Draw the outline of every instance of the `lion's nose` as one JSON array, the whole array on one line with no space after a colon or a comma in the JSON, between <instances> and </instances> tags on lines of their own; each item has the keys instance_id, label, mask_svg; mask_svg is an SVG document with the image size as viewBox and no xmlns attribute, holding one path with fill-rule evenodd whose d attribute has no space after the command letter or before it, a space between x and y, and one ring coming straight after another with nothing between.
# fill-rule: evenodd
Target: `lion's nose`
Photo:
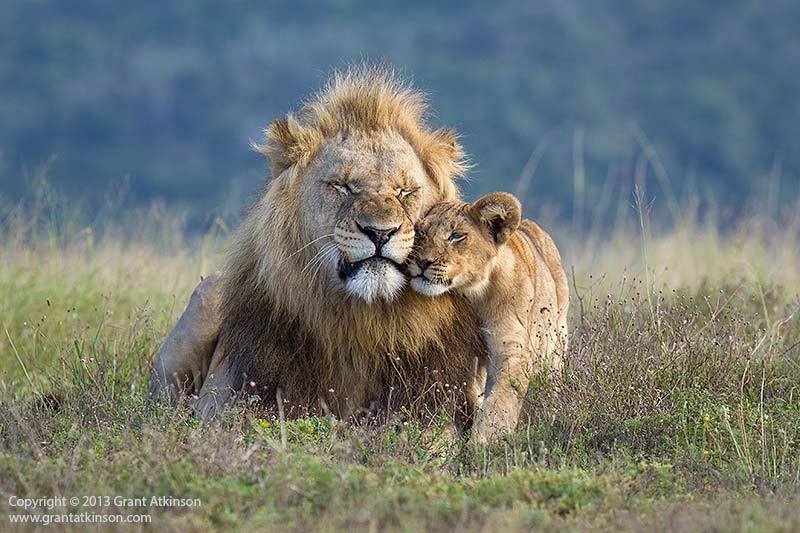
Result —
<instances>
[{"instance_id":1,"label":"lion's nose","mask_svg":"<svg viewBox=\"0 0 800 533\"><path fill-rule=\"evenodd\" d=\"M374 244L376 249L376 253L380 253L383 246L386 242L388 242L392 235L397 232L400 226L395 226L397 227L383 229L372 226L367 226L363 227L359 226L359 228Z\"/></svg>"}]
</instances>

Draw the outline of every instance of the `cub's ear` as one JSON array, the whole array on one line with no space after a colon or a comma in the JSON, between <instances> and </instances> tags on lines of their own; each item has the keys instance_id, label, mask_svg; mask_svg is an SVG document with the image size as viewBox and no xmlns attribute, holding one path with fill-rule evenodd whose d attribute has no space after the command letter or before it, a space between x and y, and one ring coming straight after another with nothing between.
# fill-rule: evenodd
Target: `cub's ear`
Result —
<instances>
[{"instance_id":1,"label":"cub's ear","mask_svg":"<svg viewBox=\"0 0 800 533\"><path fill-rule=\"evenodd\" d=\"M485 195L472 204L469 209L470 216L476 221L486 227L495 242L498 246L505 243L519 226L521 219L521 204L515 196L502 192L496 192Z\"/></svg>"},{"instance_id":2,"label":"cub's ear","mask_svg":"<svg viewBox=\"0 0 800 533\"><path fill-rule=\"evenodd\" d=\"M301 124L292 114L288 114L285 118L277 119L268 127L264 131L264 144L251 143L252 148L268 157L272 174L276 178L282 173L293 165L304 165L313 157L322 142L322 134L314 128L308 128Z\"/></svg>"}]
</instances>

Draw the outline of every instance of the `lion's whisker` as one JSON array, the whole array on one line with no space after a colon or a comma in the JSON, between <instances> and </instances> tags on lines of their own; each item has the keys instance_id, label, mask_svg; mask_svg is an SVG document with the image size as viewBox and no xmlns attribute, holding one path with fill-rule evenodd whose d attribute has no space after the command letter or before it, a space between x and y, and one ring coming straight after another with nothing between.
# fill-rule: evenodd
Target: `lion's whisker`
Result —
<instances>
[{"instance_id":1,"label":"lion's whisker","mask_svg":"<svg viewBox=\"0 0 800 533\"><path fill-rule=\"evenodd\" d=\"M305 273L309 269L317 262L321 261L326 255L331 250L336 250L335 243L327 243L319 249L315 254L307 263L301 271L301 274Z\"/></svg>"},{"instance_id":2,"label":"lion's whisker","mask_svg":"<svg viewBox=\"0 0 800 533\"><path fill-rule=\"evenodd\" d=\"M326 250L327 249L323 247L315 253L315 254L304 266L301 271L301 274L303 274L314 265L317 260L323 255Z\"/></svg>"},{"instance_id":3,"label":"lion's whisker","mask_svg":"<svg viewBox=\"0 0 800 533\"><path fill-rule=\"evenodd\" d=\"M301 274L306 272L307 270L311 273L308 278L309 282L313 282L323 263L334 254L338 252L335 246L331 246L324 249L315 257L313 263L311 262L306 266Z\"/></svg>"},{"instance_id":4,"label":"lion's whisker","mask_svg":"<svg viewBox=\"0 0 800 533\"><path fill-rule=\"evenodd\" d=\"M309 282L315 281L315 278L321 269L322 266L326 260L336 253L335 247L331 247L333 248L328 249L327 253L323 254L324 256L317 263L317 265L310 277Z\"/></svg>"},{"instance_id":5,"label":"lion's whisker","mask_svg":"<svg viewBox=\"0 0 800 533\"><path fill-rule=\"evenodd\" d=\"M320 240L334 236L334 233L329 233L312 240L306 244L302 246L297 250L289 255L281 259L278 265L282 265L286 261Z\"/></svg>"}]
</instances>

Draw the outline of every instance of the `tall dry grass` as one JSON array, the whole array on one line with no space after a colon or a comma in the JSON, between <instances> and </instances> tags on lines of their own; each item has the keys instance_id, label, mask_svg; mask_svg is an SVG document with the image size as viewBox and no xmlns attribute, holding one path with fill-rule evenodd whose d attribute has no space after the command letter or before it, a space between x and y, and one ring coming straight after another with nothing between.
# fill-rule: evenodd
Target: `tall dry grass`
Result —
<instances>
[{"instance_id":1,"label":"tall dry grass","mask_svg":"<svg viewBox=\"0 0 800 533\"><path fill-rule=\"evenodd\" d=\"M331 419L300 419L281 426L267 415L239 406L220 427L201 427L184 410L147 412L144 403L150 362L201 276L216 269L228 238L227 225L218 221L202 234L186 233L185 218L158 204L145 209L118 208L90 217L44 194L30 204L5 210L0 229L0 491L19 494L115 494L164 493L200 495L208 505L192 514L160 509L158 519L175 528L221 526L237 527L310 528L324 519L335 528L441 529L602 527L687 524L674 518L683 511L698 515L718 501L745 501L736 512L770 509L755 525L800 523L794 507L800 482L800 317L797 220L755 212L728 226L713 216L690 216L669 225L652 222L644 195L625 201L628 218L606 231L598 224L584 236L577 230L593 224L590 216L578 217L582 227L542 217L563 250L572 288L570 352L562 375L534 377L524 422L516 433L486 449L447 440L444 431L426 431L414 424L365 427Z\"/></svg>"}]
</instances>

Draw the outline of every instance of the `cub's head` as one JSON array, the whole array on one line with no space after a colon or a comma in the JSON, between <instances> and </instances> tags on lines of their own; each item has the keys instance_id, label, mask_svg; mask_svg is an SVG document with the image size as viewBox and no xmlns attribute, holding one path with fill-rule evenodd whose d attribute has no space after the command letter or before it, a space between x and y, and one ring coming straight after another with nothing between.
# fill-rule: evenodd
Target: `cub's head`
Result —
<instances>
[{"instance_id":1,"label":"cub's head","mask_svg":"<svg viewBox=\"0 0 800 533\"><path fill-rule=\"evenodd\" d=\"M488 282L493 262L499 250L519 226L521 218L521 205L515 197L507 193L495 192L482 197L472 204L456 202L445 202L434 205L417 225L415 248L406 265L413 289L429 296L436 296L451 290L468 293L482 288Z\"/></svg>"}]
</instances>

